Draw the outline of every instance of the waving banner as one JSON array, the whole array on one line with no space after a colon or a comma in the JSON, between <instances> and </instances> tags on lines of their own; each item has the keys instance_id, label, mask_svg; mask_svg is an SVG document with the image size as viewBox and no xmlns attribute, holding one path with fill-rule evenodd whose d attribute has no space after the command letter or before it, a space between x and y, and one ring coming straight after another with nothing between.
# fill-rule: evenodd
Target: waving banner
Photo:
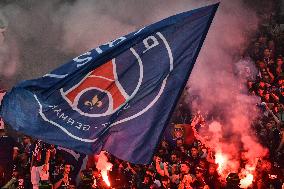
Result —
<instances>
[{"instance_id":1,"label":"waving banner","mask_svg":"<svg viewBox=\"0 0 284 189\"><path fill-rule=\"evenodd\" d=\"M217 8L218 4L208 6L173 16L100 46L77 57L60 67L38 79L25 81L16 86L4 96L1 111L2 118L16 130L50 143L76 150L87 154L96 153L103 149L122 159L135 163L149 163L163 131L166 126L177 101L188 79Z\"/></svg>"}]
</instances>

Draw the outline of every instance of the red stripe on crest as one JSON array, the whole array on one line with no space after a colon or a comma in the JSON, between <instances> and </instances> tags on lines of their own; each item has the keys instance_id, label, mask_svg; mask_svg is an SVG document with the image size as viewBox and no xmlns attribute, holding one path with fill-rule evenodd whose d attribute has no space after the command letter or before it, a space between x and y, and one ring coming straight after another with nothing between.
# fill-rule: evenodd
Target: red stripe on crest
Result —
<instances>
[{"instance_id":1,"label":"red stripe on crest","mask_svg":"<svg viewBox=\"0 0 284 189\"><path fill-rule=\"evenodd\" d=\"M82 81L81 82L78 86L66 94L66 96L70 101L70 102L74 103L75 98L77 97L79 93L88 88L95 87L108 92L112 96L113 100L113 109L117 108L125 102L126 100L122 94L121 93L117 85L116 86L113 70L113 66L112 61L110 61L92 71L90 75Z\"/></svg>"}]
</instances>

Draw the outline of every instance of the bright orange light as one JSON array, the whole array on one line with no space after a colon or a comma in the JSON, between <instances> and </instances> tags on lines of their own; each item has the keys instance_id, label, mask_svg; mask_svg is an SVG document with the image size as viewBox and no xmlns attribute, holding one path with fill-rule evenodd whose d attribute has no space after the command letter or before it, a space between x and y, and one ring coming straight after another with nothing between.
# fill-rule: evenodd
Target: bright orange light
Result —
<instances>
[{"instance_id":1,"label":"bright orange light","mask_svg":"<svg viewBox=\"0 0 284 189\"><path fill-rule=\"evenodd\" d=\"M101 170L101 174L105 183L108 185L106 186L110 186L110 182L107 174L107 170Z\"/></svg>"},{"instance_id":2,"label":"bright orange light","mask_svg":"<svg viewBox=\"0 0 284 189\"><path fill-rule=\"evenodd\" d=\"M226 156L220 152L217 152L215 155L215 163L219 165L218 166L217 170L219 174L222 174L224 170L226 167L228 160L227 156Z\"/></svg>"},{"instance_id":3,"label":"bright orange light","mask_svg":"<svg viewBox=\"0 0 284 189\"><path fill-rule=\"evenodd\" d=\"M246 188L250 186L252 184L253 180L253 175L249 173L250 174L245 175L247 176L245 177L244 178L240 180L240 187L242 188Z\"/></svg>"},{"instance_id":4,"label":"bright orange light","mask_svg":"<svg viewBox=\"0 0 284 189\"><path fill-rule=\"evenodd\" d=\"M110 171L111 170L113 165L111 164L113 163L108 162L108 157L107 159L106 153L105 151L101 151L101 152L98 156L98 160L96 166L97 169L101 171L101 175L103 179L106 184L106 185L110 187L111 186L108 176L108 171Z\"/></svg>"}]
</instances>

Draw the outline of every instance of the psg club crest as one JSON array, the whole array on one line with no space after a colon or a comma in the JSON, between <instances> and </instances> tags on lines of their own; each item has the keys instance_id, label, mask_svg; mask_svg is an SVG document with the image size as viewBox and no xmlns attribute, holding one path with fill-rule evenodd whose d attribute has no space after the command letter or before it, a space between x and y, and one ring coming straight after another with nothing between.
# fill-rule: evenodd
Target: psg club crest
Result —
<instances>
[{"instance_id":1,"label":"psg club crest","mask_svg":"<svg viewBox=\"0 0 284 189\"><path fill-rule=\"evenodd\" d=\"M144 39L141 43L137 44L121 54L117 57L112 59L78 79L63 87L58 90L56 101L51 101L46 108L35 95L35 97L40 106L40 114L44 120L59 128L71 137L86 142L94 142L106 128L118 125L134 119L142 115L155 105L163 93L167 83L167 78L173 68L173 57L168 40L159 32ZM96 51L92 51L76 57L77 63L83 62L80 60L90 60ZM93 136L91 140L90 134Z\"/></svg>"}]
</instances>

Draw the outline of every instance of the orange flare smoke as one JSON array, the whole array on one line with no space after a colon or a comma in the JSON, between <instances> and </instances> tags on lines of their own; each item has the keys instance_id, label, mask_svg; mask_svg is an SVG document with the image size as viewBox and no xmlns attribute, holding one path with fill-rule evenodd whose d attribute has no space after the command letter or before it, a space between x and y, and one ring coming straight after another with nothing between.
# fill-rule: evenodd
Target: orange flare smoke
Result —
<instances>
[{"instance_id":1,"label":"orange flare smoke","mask_svg":"<svg viewBox=\"0 0 284 189\"><path fill-rule=\"evenodd\" d=\"M113 165L112 164L108 162L108 159L106 155L105 156L105 151L101 151L101 152L98 157L98 161L96 165L96 168L99 170L101 170L101 174L103 179L107 186L110 186L111 185L108 177L108 171L111 170Z\"/></svg>"},{"instance_id":2,"label":"orange flare smoke","mask_svg":"<svg viewBox=\"0 0 284 189\"><path fill-rule=\"evenodd\" d=\"M218 173L222 175L223 172L226 167L228 161L227 156L226 156L220 152L217 152L215 156L215 163L218 164L218 168L217 169Z\"/></svg>"},{"instance_id":3,"label":"orange flare smoke","mask_svg":"<svg viewBox=\"0 0 284 189\"><path fill-rule=\"evenodd\" d=\"M240 180L240 186L241 188L245 188L249 187L252 183L253 182L253 178L254 178L252 174L251 175L250 173L246 175L246 177Z\"/></svg>"}]
</instances>

